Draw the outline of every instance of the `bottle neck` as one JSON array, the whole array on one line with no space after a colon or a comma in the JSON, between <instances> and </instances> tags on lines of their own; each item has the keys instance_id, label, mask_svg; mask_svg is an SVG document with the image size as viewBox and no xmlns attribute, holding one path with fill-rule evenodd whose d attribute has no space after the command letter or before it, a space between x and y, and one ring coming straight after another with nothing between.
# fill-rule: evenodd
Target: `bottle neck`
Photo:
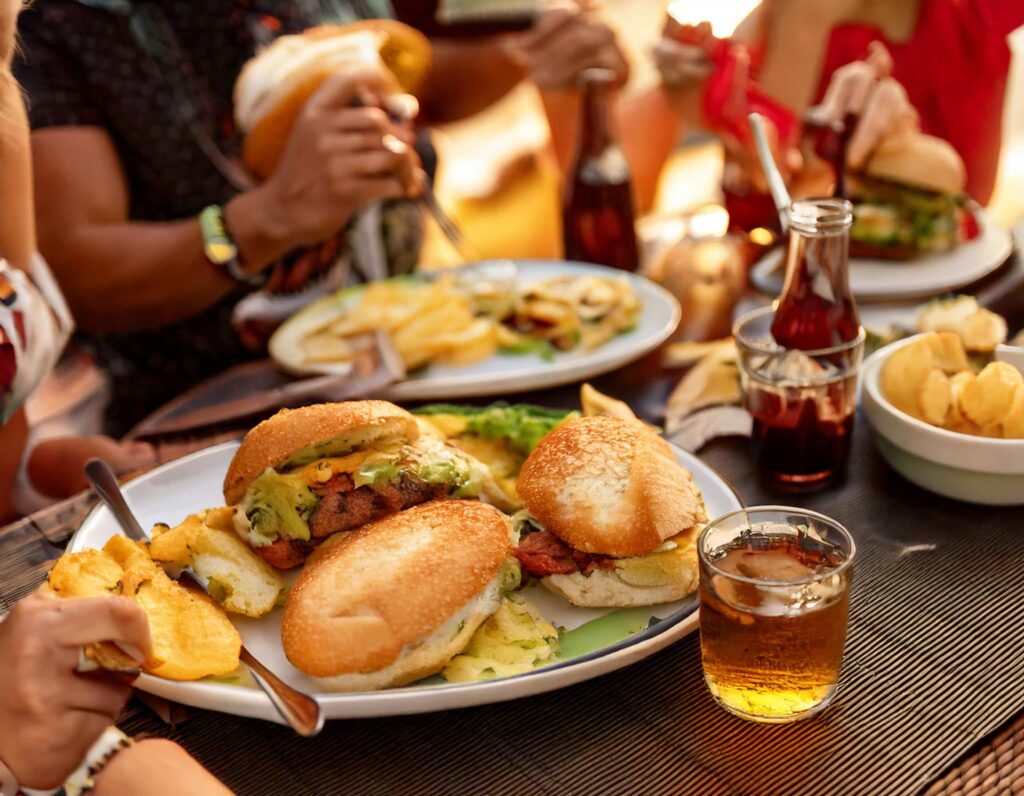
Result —
<instances>
[{"instance_id":1,"label":"bottle neck","mask_svg":"<svg viewBox=\"0 0 1024 796\"><path fill-rule=\"evenodd\" d=\"M581 104L578 155L582 157L598 156L615 143L611 128L611 120L609 110L609 85L607 80L599 78L591 79L584 78L581 82Z\"/></svg>"}]
</instances>

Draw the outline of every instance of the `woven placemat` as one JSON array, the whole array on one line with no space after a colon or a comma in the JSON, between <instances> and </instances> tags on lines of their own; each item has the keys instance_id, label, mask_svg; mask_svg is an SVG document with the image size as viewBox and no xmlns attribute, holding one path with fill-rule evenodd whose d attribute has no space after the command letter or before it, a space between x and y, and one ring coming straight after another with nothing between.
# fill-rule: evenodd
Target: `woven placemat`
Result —
<instances>
[{"instance_id":1,"label":"woven placemat","mask_svg":"<svg viewBox=\"0 0 1024 796\"><path fill-rule=\"evenodd\" d=\"M1011 796L1024 793L1024 716L989 740L927 789L925 796Z\"/></svg>"},{"instance_id":2,"label":"woven placemat","mask_svg":"<svg viewBox=\"0 0 1024 796\"><path fill-rule=\"evenodd\" d=\"M1019 780L1014 753L1020 730L978 746L1024 710L1024 617L1018 603L1024 588L1024 535L1020 534L1021 510L973 507L926 494L894 475L874 453L869 432L861 422L856 435L852 470L846 486L798 500L768 493L758 485L742 440L714 442L703 457L736 486L747 503L794 502L832 515L849 527L858 541L848 647L840 693L828 711L811 721L785 726L755 725L738 720L714 706L701 680L698 639L691 637L632 667L561 691L503 704L421 716L330 722L320 737L307 741L274 724L203 711L191 711L187 722L172 728L135 704L122 722L126 730L167 736L179 741L233 788L243 794L417 793L424 794L614 793L787 794L920 794L941 777L945 793L1010 793ZM956 774L946 772L972 753Z\"/></svg>"}]
</instances>

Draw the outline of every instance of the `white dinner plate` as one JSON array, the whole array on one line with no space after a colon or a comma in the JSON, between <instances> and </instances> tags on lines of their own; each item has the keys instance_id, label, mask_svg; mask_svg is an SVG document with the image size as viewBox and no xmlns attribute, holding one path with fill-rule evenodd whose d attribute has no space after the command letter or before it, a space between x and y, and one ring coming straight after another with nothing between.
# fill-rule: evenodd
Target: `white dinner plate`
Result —
<instances>
[{"instance_id":1,"label":"white dinner plate","mask_svg":"<svg viewBox=\"0 0 1024 796\"><path fill-rule=\"evenodd\" d=\"M969 285L987 276L1001 266L1012 253L1013 239L1011 233L994 222L984 210L975 210L980 229L980 236L945 253L924 256L905 262L863 258L850 258L850 287L856 298L862 300L886 300L908 298L925 298L940 295ZM769 252L756 263L751 272L751 281L760 290L770 295L778 295L783 287L784 271L781 261L784 256L784 248L778 247Z\"/></svg>"},{"instance_id":2,"label":"white dinner plate","mask_svg":"<svg viewBox=\"0 0 1024 796\"><path fill-rule=\"evenodd\" d=\"M580 349L555 353L553 359L547 360L537 354L497 354L474 364L462 366L431 364L410 374L405 380L385 389L379 396L397 401L428 401L500 395L543 389L585 380L620 368L642 357L659 346L675 331L681 316L680 304L671 294L644 277L599 265L553 260L515 260L519 281L526 284L554 277L591 275L609 278L628 277L641 304L638 322L634 328L589 351ZM306 374L332 374L338 372L337 366L325 365L303 368ZM475 265L485 268L495 263L487 261Z\"/></svg>"},{"instance_id":3,"label":"white dinner plate","mask_svg":"<svg viewBox=\"0 0 1024 796\"><path fill-rule=\"evenodd\" d=\"M293 685L316 695L328 719L414 714L504 701L557 689L610 672L647 657L696 629L696 597L649 608L616 610L576 608L538 586L526 590L527 597L551 623L571 631L591 622L587 643L580 646L581 655L518 676L464 684L448 684L436 677L408 686L382 691L339 694L319 692L316 683L291 666L283 655L279 634L281 608L260 619L232 617L248 649L274 672ZM221 484L238 443L230 442L203 450L163 466L129 483L125 488L127 500L147 532L157 522L176 524L191 513L222 504ZM183 683L144 674L134 684L142 690L192 706L245 716L280 721L265 695L245 675ZM675 447L677 458L692 472L712 518L742 507L737 495L719 475L694 456ZM69 552L101 547L118 529L106 507L98 507L88 516L67 547ZM603 647L592 640L603 635L608 637Z\"/></svg>"}]
</instances>

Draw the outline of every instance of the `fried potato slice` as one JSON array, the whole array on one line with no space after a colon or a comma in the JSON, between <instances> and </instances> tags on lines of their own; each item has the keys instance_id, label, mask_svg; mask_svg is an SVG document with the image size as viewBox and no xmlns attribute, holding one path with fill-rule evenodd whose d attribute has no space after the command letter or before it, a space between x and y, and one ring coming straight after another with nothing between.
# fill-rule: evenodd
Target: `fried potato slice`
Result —
<instances>
[{"instance_id":1,"label":"fried potato slice","mask_svg":"<svg viewBox=\"0 0 1024 796\"><path fill-rule=\"evenodd\" d=\"M637 420L636 416L632 409L624 402L607 395L601 392L588 383L584 383L580 390L580 398L581 408L584 416L610 416L625 420Z\"/></svg>"},{"instance_id":2,"label":"fried potato slice","mask_svg":"<svg viewBox=\"0 0 1024 796\"><path fill-rule=\"evenodd\" d=\"M942 369L934 368L928 373L919 395L919 403L924 421L940 427L945 421L951 402L951 395L950 380Z\"/></svg>"},{"instance_id":3,"label":"fried potato slice","mask_svg":"<svg viewBox=\"0 0 1024 796\"><path fill-rule=\"evenodd\" d=\"M971 423L964 415L960 406L960 402L964 388L976 378L975 374L969 370L965 370L952 376L949 381L950 385L950 404L946 419L943 425L952 430L957 430L960 426Z\"/></svg>"},{"instance_id":4,"label":"fried potato slice","mask_svg":"<svg viewBox=\"0 0 1024 796\"><path fill-rule=\"evenodd\" d=\"M958 331L966 348L973 351L984 352L993 351L997 345L1005 342L1008 334L1008 329L1006 321L1003 317L985 308L979 308L976 312L967 317Z\"/></svg>"},{"instance_id":5,"label":"fried potato slice","mask_svg":"<svg viewBox=\"0 0 1024 796\"><path fill-rule=\"evenodd\" d=\"M883 394L897 409L919 419L924 419L920 404L920 396L925 383L934 366L932 349L923 337L913 342L896 350L886 360L883 366L881 376L881 385Z\"/></svg>"},{"instance_id":6,"label":"fried potato slice","mask_svg":"<svg viewBox=\"0 0 1024 796\"><path fill-rule=\"evenodd\" d=\"M258 556L234 531L231 522L232 510L228 508L208 510L197 515L191 515L175 528L155 527L150 551L154 560L178 566L188 566L208 584L208 591L226 610L252 617L263 616L275 607L286 585L280 574Z\"/></svg>"},{"instance_id":7,"label":"fried potato slice","mask_svg":"<svg viewBox=\"0 0 1024 796\"><path fill-rule=\"evenodd\" d=\"M1024 376L1015 368L1007 363L996 361L986 366L971 383L965 386L960 397L960 407L964 415L983 429L999 426L1009 417L1014 408L1016 392L1024 382Z\"/></svg>"},{"instance_id":8,"label":"fried potato slice","mask_svg":"<svg viewBox=\"0 0 1024 796\"><path fill-rule=\"evenodd\" d=\"M159 568L155 577L141 585L135 597L146 612L149 619L153 654L163 662L150 673L174 680L195 680L206 676L227 674L238 669L241 640L239 633L216 603L205 595L185 589L181 584L172 581Z\"/></svg>"},{"instance_id":9,"label":"fried potato slice","mask_svg":"<svg viewBox=\"0 0 1024 796\"><path fill-rule=\"evenodd\" d=\"M241 640L237 631L220 608L204 595L192 593L166 575L150 558L145 546L120 536L111 538L102 550L88 550L64 555L56 562L48 581L52 592L62 598L108 595L121 595L135 599L145 611L149 622L152 646L151 654L142 668L147 672L177 680L194 680L208 675L225 674L238 669ZM107 669L122 670L125 656L109 645L98 645L87 652L87 656Z\"/></svg>"},{"instance_id":10,"label":"fried potato slice","mask_svg":"<svg viewBox=\"0 0 1024 796\"><path fill-rule=\"evenodd\" d=\"M468 365L486 359L494 354L498 349L496 326L492 321L485 319L477 319L461 330L437 335L433 341L440 351L439 360L454 365Z\"/></svg>"},{"instance_id":11,"label":"fried potato slice","mask_svg":"<svg viewBox=\"0 0 1024 796\"><path fill-rule=\"evenodd\" d=\"M157 573L164 574L162 570L153 562L146 547L141 543L134 542L126 537L118 535L111 537L102 550L112 557L121 567L123 571L122 582L122 593L126 596L134 596L143 583L155 577Z\"/></svg>"},{"instance_id":12,"label":"fried potato slice","mask_svg":"<svg viewBox=\"0 0 1024 796\"><path fill-rule=\"evenodd\" d=\"M112 557L100 550L86 550L75 554L64 555L56 561L48 576L48 583L51 590L61 597L88 597L121 594L123 569Z\"/></svg>"},{"instance_id":13,"label":"fried potato slice","mask_svg":"<svg viewBox=\"0 0 1024 796\"><path fill-rule=\"evenodd\" d=\"M966 370L970 367L965 349L960 337L955 332L939 332L933 334L925 335L924 339L932 353L934 366L940 369L948 376Z\"/></svg>"},{"instance_id":14,"label":"fried potato slice","mask_svg":"<svg viewBox=\"0 0 1024 796\"><path fill-rule=\"evenodd\" d=\"M1020 439L1024 438L1024 385L1017 386L1010 410L1002 423L1002 432L1004 438L1015 439Z\"/></svg>"}]
</instances>

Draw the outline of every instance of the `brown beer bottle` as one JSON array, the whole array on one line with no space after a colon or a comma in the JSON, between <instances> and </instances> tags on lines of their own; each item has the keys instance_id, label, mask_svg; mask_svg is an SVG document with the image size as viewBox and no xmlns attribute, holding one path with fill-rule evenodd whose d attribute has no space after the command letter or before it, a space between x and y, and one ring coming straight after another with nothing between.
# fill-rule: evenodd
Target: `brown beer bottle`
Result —
<instances>
[{"instance_id":1,"label":"brown beer bottle","mask_svg":"<svg viewBox=\"0 0 1024 796\"><path fill-rule=\"evenodd\" d=\"M631 174L624 154L611 130L609 91L615 73L608 69L592 68L581 73L581 112L575 161L565 183L563 193L563 229L564 255L566 259L601 264L629 271L637 271L639 267L639 254L635 230Z\"/></svg>"}]
</instances>

